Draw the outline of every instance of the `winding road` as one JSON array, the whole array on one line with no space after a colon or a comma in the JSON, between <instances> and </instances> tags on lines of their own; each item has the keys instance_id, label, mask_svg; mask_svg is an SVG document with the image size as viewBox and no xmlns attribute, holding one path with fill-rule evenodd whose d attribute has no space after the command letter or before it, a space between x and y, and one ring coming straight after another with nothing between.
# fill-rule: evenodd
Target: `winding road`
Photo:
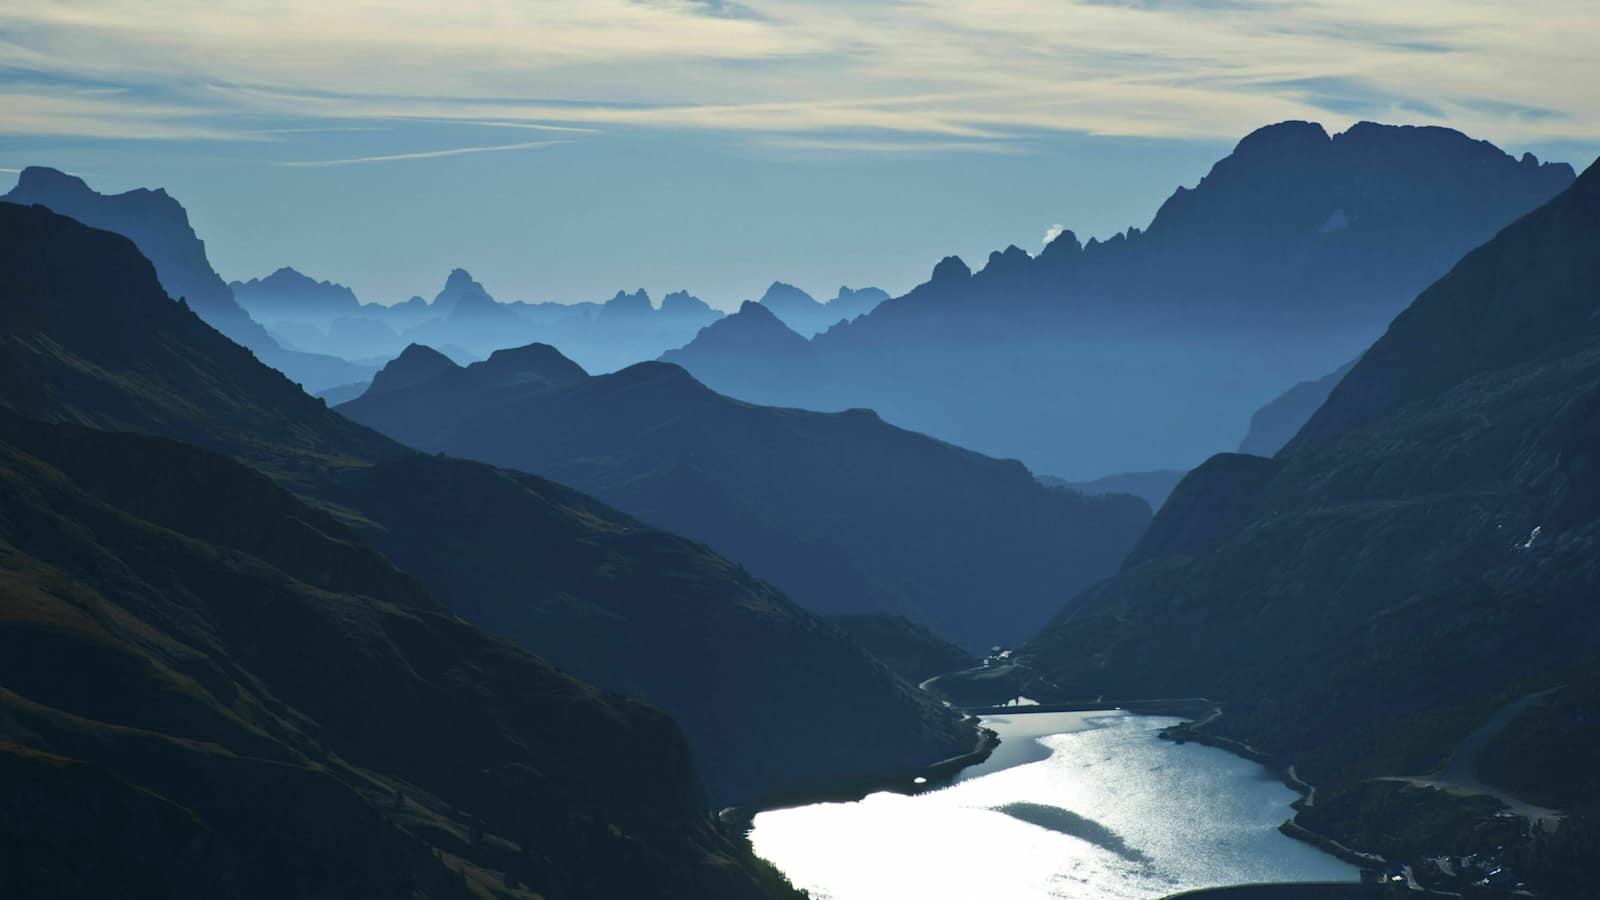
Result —
<instances>
[{"instance_id":1,"label":"winding road","mask_svg":"<svg viewBox=\"0 0 1600 900\"><path fill-rule=\"evenodd\" d=\"M1489 796L1504 804L1510 812L1537 823L1559 820L1564 814L1560 811L1531 804L1480 780L1477 771L1478 758L1484 747L1530 707L1561 690L1559 686L1527 695L1499 709L1488 721L1465 737L1457 747L1445 769L1436 776L1394 776L1377 779L1385 781L1396 781L1441 789L1462 794Z\"/></svg>"}]
</instances>

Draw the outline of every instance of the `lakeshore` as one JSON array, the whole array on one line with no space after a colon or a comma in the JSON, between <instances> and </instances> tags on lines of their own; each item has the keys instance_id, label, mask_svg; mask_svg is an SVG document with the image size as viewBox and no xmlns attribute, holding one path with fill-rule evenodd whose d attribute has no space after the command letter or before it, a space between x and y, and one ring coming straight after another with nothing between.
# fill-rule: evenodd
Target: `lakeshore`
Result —
<instances>
[{"instance_id":1,"label":"lakeshore","mask_svg":"<svg viewBox=\"0 0 1600 900\"><path fill-rule=\"evenodd\" d=\"M765 811L753 818L752 846L800 886L836 900L881 897L891 883L929 900L989 894L1017 898L1096 897L1159 898L1187 889L1253 882L1331 882L1356 885L1358 869L1278 832L1298 795L1254 762L1212 748L1180 749L1156 736L1180 720L1111 709L1040 712L1027 706L982 720L997 735L1002 751L965 770L939 792L877 793L862 798Z\"/></svg>"},{"instance_id":2,"label":"lakeshore","mask_svg":"<svg viewBox=\"0 0 1600 900\"><path fill-rule=\"evenodd\" d=\"M741 834L747 833L752 826L754 817L760 813L814 804L857 801L878 792L913 795L948 785L967 768L987 761L1001 743L999 735L993 730L979 726L974 749L970 752L922 766L815 787L774 794L752 803L723 808L716 814L720 824Z\"/></svg>"}]
</instances>

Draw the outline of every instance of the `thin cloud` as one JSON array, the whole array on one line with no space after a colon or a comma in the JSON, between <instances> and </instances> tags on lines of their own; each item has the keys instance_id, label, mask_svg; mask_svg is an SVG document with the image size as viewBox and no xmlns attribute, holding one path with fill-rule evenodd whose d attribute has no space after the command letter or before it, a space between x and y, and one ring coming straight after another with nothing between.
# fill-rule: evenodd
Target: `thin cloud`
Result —
<instances>
[{"instance_id":1,"label":"thin cloud","mask_svg":"<svg viewBox=\"0 0 1600 900\"><path fill-rule=\"evenodd\" d=\"M237 133L244 135L275 136L279 135L374 132L389 131L394 129L384 126L315 126L313 127L299 127L243 130Z\"/></svg>"},{"instance_id":2,"label":"thin cloud","mask_svg":"<svg viewBox=\"0 0 1600 900\"><path fill-rule=\"evenodd\" d=\"M1066 230L1066 226L1059 224L1051 224L1043 235L1042 246L1048 246L1054 241Z\"/></svg>"},{"instance_id":3,"label":"thin cloud","mask_svg":"<svg viewBox=\"0 0 1600 900\"><path fill-rule=\"evenodd\" d=\"M777 135L770 135L760 139L758 143L771 149L801 153L834 154L856 154L863 153L878 154L923 155L954 153L978 153L1017 154L1025 152L1022 145L1015 142L994 140L934 141L916 139L900 140L876 140L841 137L814 138Z\"/></svg>"},{"instance_id":4,"label":"thin cloud","mask_svg":"<svg viewBox=\"0 0 1600 900\"><path fill-rule=\"evenodd\" d=\"M1338 128L1362 117L1448 125L1503 142L1600 136L1600 93L1590 89L1600 72L1592 48L1600 29L1600 5L1590 0L1540 0L1536 15L1522 5L1433 0L1288 3L1257 0L914 0L847 4L814 0L592 0L571 4L461 0L447 7L421 0L396 0L386 6L385 28L373 29L358 4L299 2L265 23L248 0L168 0L158 12L132 0L63 5L49 0L12 0L0 8L0 34L27 34L26 45L0 38L0 78L51 77L156 88L216 113L251 113L264 105L301 118L439 118L537 130L629 126L813 136L868 131L1000 144L1039 130L1154 137L1230 137L1272 120L1308 117ZM69 115L13 117L10 133L72 133ZM183 129L154 111L118 120L146 136ZM283 102L291 96L314 97L309 106Z\"/></svg>"},{"instance_id":5,"label":"thin cloud","mask_svg":"<svg viewBox=\"0 0 1600 900\"><path fill-rule=\"evenodd\" d=\"M291 167L326 167L370 163L441 158L469 154L525 150L547 147L571 142L569 141L540 141L501 145L449 148L440 150L380 155L330 160L306 161L289 161L279 162L278 166Z\"/></svg>"},{"instance_id":6,"label":"thin cloud","mask_svg":"<svg viewBox=\"0 0 1600 900\"><path fill-rule=\"evenodd\" d=\"M433 121L462 125L522 129L562 133L585 134L597 134L601 133L600 129L574 126L561 126L539 123L511 121L437 119Z\"/></svg>"}]
</instances>

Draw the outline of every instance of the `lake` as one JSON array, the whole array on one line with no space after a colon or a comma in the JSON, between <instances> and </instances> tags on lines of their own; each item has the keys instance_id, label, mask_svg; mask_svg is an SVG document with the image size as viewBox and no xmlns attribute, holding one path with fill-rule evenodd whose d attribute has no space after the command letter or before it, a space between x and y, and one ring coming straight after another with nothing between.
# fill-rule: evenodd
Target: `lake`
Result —
<instances>
[{"instance_id":1,"label":"lake","mask_svg":"<svg viewBox=\"0 0 1600 900\"><path fill-rule=\"evenodd\" d=\"M750 837L755 850L818 900L975 900L1053 900L1057 898L1153 898L1192 888L1265 881L1355 881L1358 869L1277 832L1298 795L1256 764L1214 748L1158 740L1157 732L1181 720L1116 712L1020 714L985 718L985 724L1001 734L1002 743L987 763L966 769L952 786L914 796L881 792L852 803L824 803L756 815Z\"/></svg>"}]
</instances>

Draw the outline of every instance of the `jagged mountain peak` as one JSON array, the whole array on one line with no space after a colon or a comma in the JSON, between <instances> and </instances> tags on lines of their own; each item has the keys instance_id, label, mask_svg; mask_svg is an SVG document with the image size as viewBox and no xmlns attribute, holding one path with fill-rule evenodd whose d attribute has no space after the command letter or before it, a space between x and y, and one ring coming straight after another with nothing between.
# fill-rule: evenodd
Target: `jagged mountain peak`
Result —
<instances>
[{"instance_id":1,"label":"jagged mountain peak","mask_svg":"<svg viewBox=\"0 0 1600 900\"><path fill-rule=\"evenodd\" d=\"M767 289L759 301L762 305L783 312L809 310L823 305L807 292L791 284L775 280Z\"/></svg>"},{"instance_id":2,"label":"jagged mountain peak","mask_svg":"<svg viewBox=\"0 0 1600 900\"><path fill-rule=\"evenodd\" d=\"M639 288L631 293L620 289L614 296L603 305L602 313L608 316L624 315L631 316L648 315L655 311L651 297L645 289Z\"/></svg>"},{"instance_id":3,"label":"jagged mountain peak","mask_svg":"<svg viewBox=\"0 0 1600 900\"><path fill-rule=\"evenodd\" d=\"M943 258L932 271L931 282L944 284L957 283L969 279L972 275L972 269L958 256L951 255Z\"/></svg>"},{"instance_id":4,"label":"jagged mountain peak","mask_svg":"<svg viewBox=\"0 0 1600 900\"><path fill-rule=\"evenodd\" d=\"M477 281L464 268L455 268L449 274L444 285L431 303L434 308L447 312L455 308L462 299L469 297L479 300L486 300L492 303L497 302L487 291L482 284Z\"/></svg>"},{"instance_id":5,"label":"jagged mountain peak","mask_svg":"<svg viewBox=\"0 0 1600 900\"><path fill-rule=\"evenodd\" d=\"M982 272L993 275L1022 271L1034 260L1027 252L1013 244L1008 246L1004 251L992 251Z\"/></svg>"},{"instance_id":6,"label":"jagged mountain peak","mask_svg":"<svg viewBox=\"0 0 1600 900\"><path fill-rule=\"evenodd\" d=\"M663 297L660 308L660 312L671 315L702 314L711 314L715 313L711 306L701 299L685 290L680 290L669 293Z\"/></svg>"},{"instance_id":7,"label":"jagged mountain peak","mask_svg":"<svg viewBox=\"0 0 1600 900\"><path fill-rule=\"evenodd\" d=\"M770 308L758 301L744 300L734 316L756 321L769 321L782 324L777 316Z\"/></svg>"}]
</instances>

